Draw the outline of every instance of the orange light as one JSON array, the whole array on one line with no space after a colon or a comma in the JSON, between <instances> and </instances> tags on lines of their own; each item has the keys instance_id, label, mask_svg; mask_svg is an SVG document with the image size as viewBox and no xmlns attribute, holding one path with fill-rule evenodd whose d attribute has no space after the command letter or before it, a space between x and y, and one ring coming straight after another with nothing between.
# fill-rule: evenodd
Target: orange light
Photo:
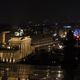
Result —
<instances>
[{"instance_id":1,"label":"orange light","mask_svg":"<svg viewBox=\"0 0 80 80\"><path fill-rule=\"evenodd\" d=\"M79 38L79 36L76 37Z\"/></svg>"}]
</instances>

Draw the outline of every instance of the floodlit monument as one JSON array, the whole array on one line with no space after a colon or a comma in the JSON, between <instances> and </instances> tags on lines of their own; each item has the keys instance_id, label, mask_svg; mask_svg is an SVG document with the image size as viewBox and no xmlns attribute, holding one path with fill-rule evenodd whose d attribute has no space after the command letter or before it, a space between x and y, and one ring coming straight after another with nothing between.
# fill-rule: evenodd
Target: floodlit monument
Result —
<instances>
[{"instance_id":1,"label":"floodlit monument","mask_svg":"<svg viewBox=\"0 0 80 80\"><path fill-rule=\"evenodd\" d=\"M2 62L6 62L13 63L17 62L21 59L25 57L31 53L32 51L31 44L31 40L30 36L13 36L15 37L11 37L8 41L9 44L3 49L4 48L0 49L0 59ZM3 39L2 40L4 41L1 41L5 44L6 44L5 39L5 33L3 33Z\"/></svg>"},{"instance_id":2,"label":"floodlit monument","mask_svg":"<svg viewBox=\"0 0 80 80\"><path fill-rule=\"evenodd\" d=\"M27 37L14 37L9 40L9 44L12 49L14 47L15 49L15 47L19 49L20 50L18 50L14 53L15 55L14 56L16 60L18 60L22 58L23 58L31 53L31 39L28 35Z\"/></svg>"},{"instance_id":3,"label":"floodlit monument","mask_svg":"<svg viewBox=\"0 0 80 80\"><path fill-rule=\"evenodd\" d=\"M9 62L11 62L9 63L14 62L12 63L17 62L21 59L25 57L30 54L32 50L31 49L31 38L29 37L23 37L25 38L21 37L13 37L9 40L9 44L6 50L1 50L0 53L0 57L3 62L6 62L4 61Z\"/></svg>"}]
</instances>

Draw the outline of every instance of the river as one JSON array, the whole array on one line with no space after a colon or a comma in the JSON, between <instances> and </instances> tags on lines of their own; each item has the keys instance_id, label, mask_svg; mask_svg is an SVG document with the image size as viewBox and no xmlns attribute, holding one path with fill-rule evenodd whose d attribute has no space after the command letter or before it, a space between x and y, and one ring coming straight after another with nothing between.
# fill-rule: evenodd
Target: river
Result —
<instances>
[{"instance_id":1,"label":"river","mask_svg":"<svg viewBox=\"0 0 80 80\"><path fill-rule=\"evenodd\" d=\"M33 65L19 64L15 64L1 63L0 66L0 80L63 80L64 76L63 71L61 68L61 66L52 66L38 65Z\"/></svg>"}]
</instances>

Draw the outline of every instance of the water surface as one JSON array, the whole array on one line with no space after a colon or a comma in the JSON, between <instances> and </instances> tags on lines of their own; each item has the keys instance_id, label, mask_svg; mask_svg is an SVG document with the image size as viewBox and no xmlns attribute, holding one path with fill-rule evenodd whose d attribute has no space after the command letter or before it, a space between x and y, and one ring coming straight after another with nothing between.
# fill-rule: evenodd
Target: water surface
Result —
<instances>
[{"instance_id":1,"label":"water surface","mask_svg":"<svg viewBox=\"0 0 80 80\"><path fill-rule=\"evenodd\" d=\"M37 65L33 65L19 64L0 64L0 80L63 80L64 76L63 73L63 69L62 71L61 66L51 66Z\"/></svg>"}]
</instances>

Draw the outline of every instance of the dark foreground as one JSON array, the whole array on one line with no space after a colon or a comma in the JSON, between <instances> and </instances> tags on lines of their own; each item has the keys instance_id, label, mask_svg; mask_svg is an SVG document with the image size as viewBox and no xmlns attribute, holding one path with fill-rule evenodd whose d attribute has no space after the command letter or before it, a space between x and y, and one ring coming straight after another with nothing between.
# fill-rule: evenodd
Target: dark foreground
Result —
<instances>
[{"instance_id":1,"label":"dark foreground","mask_svg":"<svg viewBox=\"0 0 80 80\"><path fill-rule=\"evenodd\" d=\"M41 65L43 66L38 65L34 66L36 65L28 65L14 64L0 64L0 80L63 80L64 76L64 73L62 69L61 70L61 66L45 66Z\"/></svg>"},{"instance_id":2,"label":"dark foreground","mask_svg":"<svg viewBox=\"0 0 80 80\"><path fill-rule=\"evenodd\" d=\"M32 65L18 64L10 64L2 63L4 64L0 64L0 80L72 80L71 77L73 77L73 80L80 80L80 65L74 70L71 72L71 69L69 72L64 69L61 68L61 66L51 66L37 65ZM70 76L73 75L75 76Z\"/></svg>"}]
</instances>

